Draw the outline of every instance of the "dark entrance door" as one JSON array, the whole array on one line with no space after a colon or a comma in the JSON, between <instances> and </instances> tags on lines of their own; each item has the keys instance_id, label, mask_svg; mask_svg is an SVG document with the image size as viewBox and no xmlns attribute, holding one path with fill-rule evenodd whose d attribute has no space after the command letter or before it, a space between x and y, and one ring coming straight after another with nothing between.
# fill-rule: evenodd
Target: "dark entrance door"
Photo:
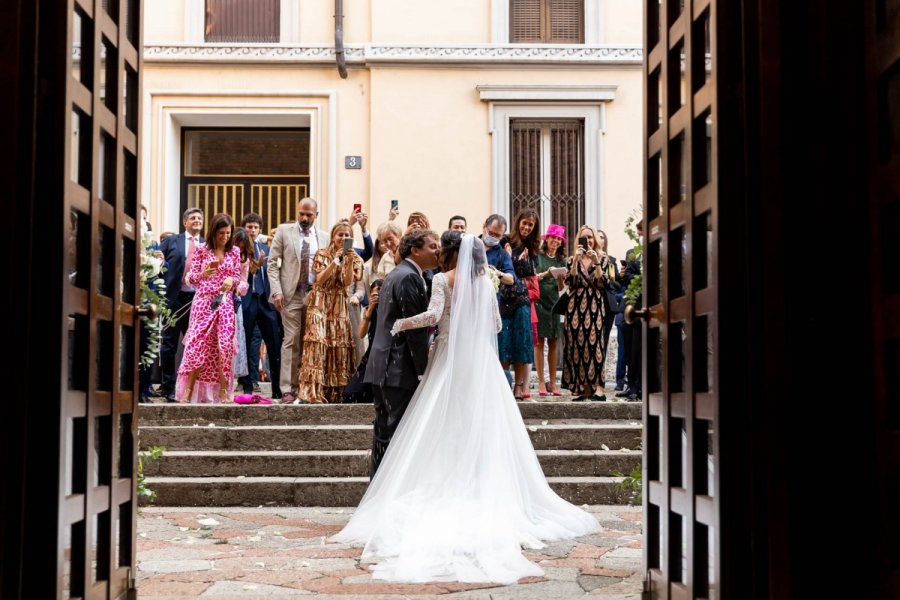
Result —
<instances>
[{"instance_id":1,"label":"dark entrance door","mask_svg":"<svg viewBox=\"0 0 900 600\"><path fill-rule=\"evenodd\" d=\"M208 219L218 212L228 213L238 224L246 213L255 212L262 217L266 233L281 223L294 219L297 201L310 195L309 158L310 132L308 128L294 129L187 129L183 130L181 212L190 207L200 207Z\"/></svg>"}]
</instances>

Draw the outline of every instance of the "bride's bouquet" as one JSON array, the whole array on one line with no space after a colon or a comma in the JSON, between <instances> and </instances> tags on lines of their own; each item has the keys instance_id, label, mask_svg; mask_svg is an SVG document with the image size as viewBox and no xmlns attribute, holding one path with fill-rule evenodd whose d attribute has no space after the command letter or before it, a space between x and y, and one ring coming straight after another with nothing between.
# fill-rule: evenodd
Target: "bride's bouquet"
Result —
<instances>
[{"instance_id":1,"label":"bride's bouquet","mask_svg":"<svg viewBox=\"0 0 900 600\"><path fill-rule=\"evenodd\" d=\"M495 292L496 293L499 291L500 281L497 271L495 268L492 267L488 269L488 273Z\"/></svg>"}]
</instances>

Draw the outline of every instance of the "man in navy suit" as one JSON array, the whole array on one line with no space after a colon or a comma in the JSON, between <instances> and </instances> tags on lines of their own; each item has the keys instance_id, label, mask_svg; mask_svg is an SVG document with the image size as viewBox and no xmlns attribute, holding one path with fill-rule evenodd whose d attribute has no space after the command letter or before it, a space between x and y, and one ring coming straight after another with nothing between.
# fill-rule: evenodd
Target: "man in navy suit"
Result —
<instances>
[{"instance_id":1,"label":"man in navy suit","mask_svg":"<svg viewBox=\"0 0 900 600\"><path fill-rule=\"evenodd\" d=\"M257 260L261 265L256 272L248 275L249 286L247 294L241 297L249 371L249 375L240 377L238 381L245 393L251 393L258 387L259 375L259 354L261 341L265 342L269 358L273 398L280 398L280 363L282 336L275 307L269 303L270 287L268 280L267 265L269 246L261 242L258 238L262 228L262 219L257 213L249 213L243 217L241 224L253 241ZM257 325L261 336L254 335Z\"/></svg>"},{"instance_id":2,"label":"man in navy suit","mask_svg":"<svg viewBox=\"0 0 900 600\"><path fill-rule=\"evenodd\" d=\"M164 254L166 270L163 276L166 288L165 292L168 309L179 316L174 325L164 328L160 350L161 370L161 392L169 402L175 402L175 385L177 370L175 363L180 337L187 333L190 311L189 305L193 301L194 289L184 284L183 279L189 250L206 242L201 234L204 221L204 215L200 208L194 207L186 210L183 215L184 233L177 235L172 235L164 239L160 245L160 251Z\"/></svg>"}]
</instances>

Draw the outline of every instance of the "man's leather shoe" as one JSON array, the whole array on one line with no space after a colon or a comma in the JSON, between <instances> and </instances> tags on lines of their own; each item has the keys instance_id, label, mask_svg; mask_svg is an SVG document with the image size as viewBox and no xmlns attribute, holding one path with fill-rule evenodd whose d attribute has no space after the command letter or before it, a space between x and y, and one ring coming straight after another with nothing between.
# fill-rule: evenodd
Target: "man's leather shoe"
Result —
<instances>
[{"instance_id":1,"label":"man's leather shoe","mask_svg":"<svg viewBox=\"0 0 900 600\"><path fill-rule=\"evenodd\" d=\"M621 384L617 384L614 389L614 391L618 392L624 390L624 386Z\"/></svg>"},{"instance_id":2,"label":"man's leather shoe","mask_svg":"<svg viewBox=\"0 0 900 600\"><path fill-rule=\"evenodd\" d=\"M177 402L175 392L170 392L166 394L166 401L170 403L174 403Z\"/></svg>"},{"instance_id":3,"label":"man's leather shoe","mask_svg":"<svg viewBox=\"0 0 900 600\"><path fill-rule=\"evenodd\" d=\"M632 389L629 387L624 390L617 393L614 395L618 398L625 398L630 394L632 393Z\"/></svg>"},{"instance_id":4,"label":"man's leather shoe","mask_svg":"<svg viewBox=\"0 0 900 600\"><path fill-rule=\"evenodd\" d=\"M627 402L637 402L641 401L641 393L640 395L637 391L633 391L625 397Z\"/></svg>"}]
</instances>

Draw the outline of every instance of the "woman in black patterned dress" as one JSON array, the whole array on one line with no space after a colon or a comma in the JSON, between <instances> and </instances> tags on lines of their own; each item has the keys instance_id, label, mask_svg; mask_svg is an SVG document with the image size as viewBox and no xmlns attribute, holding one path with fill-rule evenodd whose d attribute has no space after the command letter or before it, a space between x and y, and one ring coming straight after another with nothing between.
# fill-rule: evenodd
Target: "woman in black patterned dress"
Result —
<instances>
[{"instance_id":1,"label":"woman in black patterned dress","mask_svg":"<svg viewBox=\"0 0 900 600\"><path fill-rule=\"evenodd\" d=\"M576 242L585 241L586 246L576 243L574 255L567 261L569 272L565 280L569 293L569 300L565 315L564 332L564 363L562 379L562 386L579 395L572 401L605 401L603 370L606 346L603 330L605 308L603 299L605 286L609 284L606 269L609 257L602 250L595 229L583 224L576 237Z\"/></svg>"}]
</instances>

